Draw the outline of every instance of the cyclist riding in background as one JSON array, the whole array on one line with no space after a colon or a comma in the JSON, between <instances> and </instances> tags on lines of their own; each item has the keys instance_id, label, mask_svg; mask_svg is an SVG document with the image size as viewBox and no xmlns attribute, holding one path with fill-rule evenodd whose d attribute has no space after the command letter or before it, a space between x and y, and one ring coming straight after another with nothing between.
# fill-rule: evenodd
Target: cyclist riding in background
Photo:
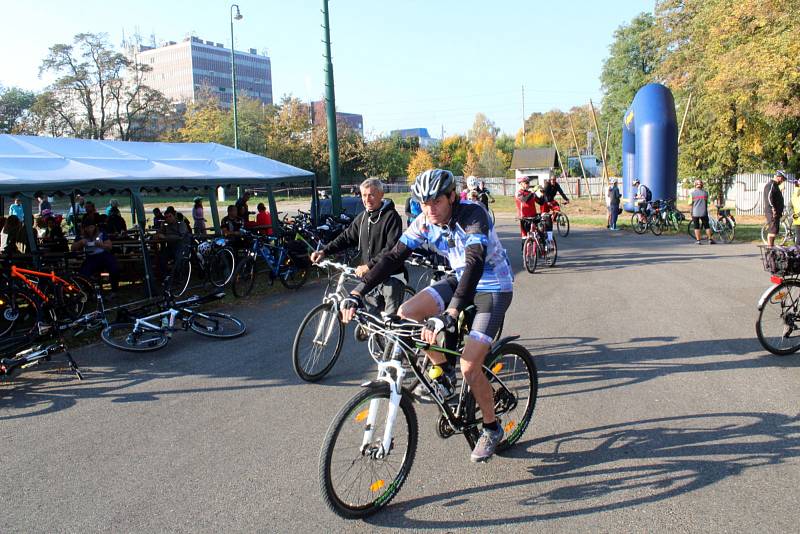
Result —
<instances>
[{"instance_id":1,"label":"cyclist riding in background","mask_svg":"<svg viewBox=\"0 0 800 534\"><path fill-rule=\"evenodd\" d=\"M543 189L543 193L546 203L552 203L556 201L556 195L560 194L564 201L564 205L569 204L569 199L559 184L555 175L551 175L545 184Z\"/></svg>"},{"instance_id":2,"label":"cyclist riding in background","mask_svg":"<svg viewBox=\"0 0 800 534\"><path fill-rule=\"evenodd\" d=\"M488 211L490 202L496 202L489 190L485 185L485 181L482 180L478 182L476 189L479 200L486 208Z\"/></svg>"},{"instance_id":3,"label":"cyclist riding in background","mask_svg":"<svg viewBox=\"0 0 800 534\"><path fill-rule=\"evenodd\" d=\"M634 179L631 185L635 188L634 203L638 206L637 213L639 214L639 218L644 222L647 218L649 209L648 204L652 199L652 193L648 187L640 183L640 180Z\"/></svg>"},{"instance_id":4,"label":"cyclist riding in background","mask_svg":"<svg viewBox=\"0 0 800 534\"><path fill-rule=\"evenodd\" d=\"M459 313L470 304L475 304L476 313L471 330L466 339L460 362L462 373L481 410L484 429L471 454L471 461L485 461L491 457L504 434L495 417L493 390L482 370L483 363L512 299L513 274L508 257L483 207L473 202L460 201L455 189L455 178L449 170L430 169L417 176L411 192L422 203L423 212L404 233L395 247L389 252L365 275L363 280L342 303L342 320L347 323L354 317L356 309L363 307L362 297L397 269L416 250L427 242L440 254L448 257L455 274L422 290L400 307L399 316L427 323L421 334L425 342L434 343L438 332L444 332L447 345L457 339ZM430 351L429 356L434 365L429 374L445 391L447 397L455 395L455 365L440 353Z\"/></svg>"},{"instance_id":5,"label":"cyclist riding in background","mask_svg":"<svg viewBox=\"0 0 800 534\"><path fill-rule=\"evenodd\" d=\"M515 201L517 210L517 215L520 220L520 226L521 236L523 240L527 238L527 235L530 229L531 222L523 219L537 216L537 204L541 204L542 199L537 198L534 191L530 187L530 177L526 176L522 176L517 179L519 187L515 197Z\"/></svg>"},{"instance_id":6,"label":"cyclist riding in background","mask_svg":"<svg viewBox=\"0 0 800 534\"><path fill-rule=\"evenodd\" d=\"M466 188L461 191L460 196L460 200L470 200L471 196L477 196L478 179L474 176L469 176L466 180Z\"/></svg>"}]
</instances>

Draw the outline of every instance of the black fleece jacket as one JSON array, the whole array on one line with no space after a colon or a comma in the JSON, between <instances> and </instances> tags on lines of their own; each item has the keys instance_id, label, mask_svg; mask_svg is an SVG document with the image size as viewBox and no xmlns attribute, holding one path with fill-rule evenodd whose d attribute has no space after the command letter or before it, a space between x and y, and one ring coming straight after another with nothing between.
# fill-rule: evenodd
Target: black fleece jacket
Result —
<instances>
[{"instance_id":1,"label":"black fleece jacket","mask_svg":"<svg viewBox=\"0 0 800 534\"><path fill-rule=\"evenodd\" d=\"M372 212L364 211L356 217L346 230L323 249L326 255L334 254L351 247L358 247L361 255L361 264L365 264L372 268L381 258L384 254L393 248L402 234L402 219L395 209L395 205L391 199L384 199L380 207ZM404 272L402 263L392 274Z\"/></svg>"}]
</instances>

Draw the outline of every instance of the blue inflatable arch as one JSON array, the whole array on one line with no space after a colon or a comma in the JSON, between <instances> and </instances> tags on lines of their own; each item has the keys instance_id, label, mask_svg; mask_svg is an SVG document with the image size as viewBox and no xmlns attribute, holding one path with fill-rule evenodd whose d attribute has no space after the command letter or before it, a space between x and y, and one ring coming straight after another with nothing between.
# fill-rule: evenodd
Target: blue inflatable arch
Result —
<instances>
[{"instance_id":1,"label":"blue inflatable arch","mask_svg":"<svg viewBox=\"0 0 800 534\"><path fill-rule=\"evenodd\" d=\"M653 200L675 198L677 193L678 143L678 127L673 96L668 88L660 84L649 84L642 87L636 94L632 103L623 118L622 133L623 196L626 200L625 209L631 211L635 209L631 201L635 193L632 188L632 182L637 178L652 191Z\"/></svg>"}]
</instances>

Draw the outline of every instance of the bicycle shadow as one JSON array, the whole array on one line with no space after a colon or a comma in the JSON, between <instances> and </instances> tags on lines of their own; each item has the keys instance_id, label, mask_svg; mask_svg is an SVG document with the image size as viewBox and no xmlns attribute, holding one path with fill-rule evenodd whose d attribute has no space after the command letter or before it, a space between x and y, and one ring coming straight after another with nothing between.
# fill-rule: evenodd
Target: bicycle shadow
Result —
<instances>
[{"instance_id":1,"label":"bicycle shadow","mask_svg":"<svg viewBox=\"0 0 800 534\"><path fill-rule=\"evenodd\" d=\"M632 338L626 341L603 343L592 337L575 338L555 337L546 341L530 338L523 338L516 341L527 347L536 360L540 378L539 398L566 396L624 387L647 382L670 374L720 372L736 370L781 367L800 367L800 358L774 356L763 351L757 340L751 338L706 340L675 343L672 336Z\"/></svg>"},{"instance_id":2,"label":"bicycle shadow","mask_svg":"<svg viewBox=\"0 0 800 534\"><path fill-rule=\"evenodd\" d=\"M535 462L525 467L528 474L514 481L459 488L390 505L386 511L368 520L372 525L416 529L473 529L585 515L628 508L661 501L694 492L750 470L783 464L800 456L800 416L753 412L725 412L648 419L624 422L544 437L518 444L507 457ZM506 503L503 507L496 506L491 509L502 516L488 518L451 514L443 509L468 510L474 495L486 500ZM416 512L428 506L439 506L447 519L418 519Z\"/></svg>"}]
</instances>

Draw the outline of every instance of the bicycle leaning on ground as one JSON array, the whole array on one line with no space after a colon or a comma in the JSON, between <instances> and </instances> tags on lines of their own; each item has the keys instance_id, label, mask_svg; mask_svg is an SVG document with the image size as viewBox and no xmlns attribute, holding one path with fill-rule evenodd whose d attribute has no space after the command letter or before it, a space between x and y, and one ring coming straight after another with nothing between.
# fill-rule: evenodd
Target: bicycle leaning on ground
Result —
<instances>
[{"instance_id":1,"label":"bicycle leaning on ground","mask_svg":"<svg viewBox=\"0 0 800 534\"><path fill-rule=\"evenodd\" d=\"M479 409L468 385L462 379L458 396L448 401L444 400L435 382L424 372L425 350L439 351L457 358L461 351L427 344L419 338L424 324L394 316L381 318L363 311L356 311L355 320L373 336L383 338L385 348L381 354L371 353L379 368L376 379L363 385L363 389L346 403L331 423L320 452L320 486L324 501L333 512L344 518L362 518L378 512L396 496L408 476L415 457L418 439L418 422L410 391L402 385L409 370L424 386L440 411L436 427L438 436L444 439L462 433L472 449L479 438L481 419ZM482 368L494 390L495 412L506 435L497 448L498 453L507 450L518 441L530 423L538 392L538 375L534 360L525 347L511 342L520 336L508 336L493 344ZM475 307L469 307L460 317L460 337L470 330Z\"/></svg>"},{"instance_id":2,"label":"bicycle leaning on ground","mask_svg":"<svg viewBox=\"0 0 800 534\"><path fill-rule=\"evenodd\" d=\"M558 250L556 241L552 238L548 238L543 219L547 214L533 216L520 219L529 222L529 227L527 236L522 245L522 252L523 260L526 270L530 273L534 273L541 258L548 267L552 267L556 264Z\"/></svg>"},{"instance_id":3,"label":"bicycle leaning on ground","mask_svg":"<svg viewBox=\"0 0 800 534\"><path fill-rule=\"evenodd\" d=\"M330 269L340 275L330 277L322 303L311 309L301 322L296 333L292 348L292 357L293 367L298 377L305 381L315 382L321 379L331 370L341 353L346 326L341 321L339 314L339 303L348 297L352 286L348 288L348 282L360 282L361 278L356 275L354 267L324 259L316 265L322 269ZM406 285L404 299L406 300L415 294L414 289ZM375 309L369 303L374 300L370 293L365 300L370 308ZM379 290L373 290L373 294Z\"/></svg>"},{"instance_id":4,"label":"bicycle leaning on ground","mask_svg":"<svg viewBox=\"0 0 800 534\"><path fill-rule=\"evenodd\" d=\"M177 302L169 289L169 284L165 284L167 288L164 298L157 304L160 309L157 313L138 318L131 322L120 322L108 325L101 333L102 340L109 345L120 350L135 352L153 351L165 346L177 330L191 330L196 333L208 337L226 339L238 337L245 333L245 325L240 319L228 314L217 312L203 312L193 309L199 305L224 298L225 292L218 292L203 297L193 296Z\"/></svg>"}]
</instances>

